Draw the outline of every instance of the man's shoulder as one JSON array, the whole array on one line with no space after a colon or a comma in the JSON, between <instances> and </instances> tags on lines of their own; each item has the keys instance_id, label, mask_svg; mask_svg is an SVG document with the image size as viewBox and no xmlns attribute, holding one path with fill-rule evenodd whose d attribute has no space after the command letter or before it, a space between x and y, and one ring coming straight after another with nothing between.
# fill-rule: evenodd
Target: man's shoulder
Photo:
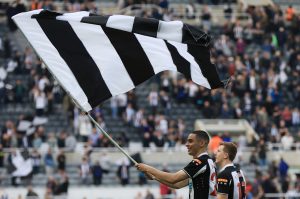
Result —
<instances>
[{"instance_id":1,"label":"man's shoulder","mask_svg":"<svg viewBox=\"0 0 300 199\"><path fill-rule=\"evenodd\" d=\"M200 161L207 162L210 158L212 161L212 159L208 154L204 154L202 155L196 159L199 159Z\"/></svg>"},{"instance_id":2,"label":"man's shoulder","mask_svg":"<svg viewBox=\"0 0 300 199\"><path fill-rule=\"evenodd\" d=\"M236 171L236 169L232 166L230 166L226 168L218 173L218 178L230 178L232 176L232 172Z\"/></svg>"}]
</instances>

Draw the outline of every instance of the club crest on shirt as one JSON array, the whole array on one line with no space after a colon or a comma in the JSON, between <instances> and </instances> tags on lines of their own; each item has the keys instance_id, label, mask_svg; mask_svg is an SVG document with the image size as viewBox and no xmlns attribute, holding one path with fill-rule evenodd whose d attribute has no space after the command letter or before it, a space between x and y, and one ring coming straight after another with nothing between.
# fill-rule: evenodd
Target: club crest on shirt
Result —
<instances>
[{"instance_id":1,"label":"club crest on shirt","mask_svg":"<svg viewBox=\"0 0 300 199\"><path fill-rule=\"evenodd\" d=\"M193 164L194 162L197 166L201 164L202 162L198 159L193 159Z\"/></svg>"}]
</instances>

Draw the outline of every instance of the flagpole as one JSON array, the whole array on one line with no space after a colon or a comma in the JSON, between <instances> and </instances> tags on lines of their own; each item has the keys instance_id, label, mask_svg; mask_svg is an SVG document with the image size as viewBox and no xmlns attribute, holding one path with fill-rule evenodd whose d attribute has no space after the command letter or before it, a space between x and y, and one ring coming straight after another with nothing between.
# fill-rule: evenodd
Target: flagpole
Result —
<instances>
[{"instance_id":1,"label":"flagpole","mask_svg":"<svg viewBox=\"0 0 300 199\"><path fill-rule=\"evenodd\" d=\"M119 146L119 144L114 141L99 124L100 123L96 123L98 122L94 120L94 118L90 115L91 114L87 112L87 114L90 119L96 126L104 135L104 136L110 140L110 142L112 142L115 146L116 147L126 156L135 164L137 164L137 163L123 148Z\"/></svg>"},{"instance_id":2,"label":"flagpole","mask_svg":"<svg viewBox=\"0 0 300 199\"><path fill-rule=\"evenodd\" d=\"M119 146L119 144L114 141L109 135L94 119L89 113L89 112L84 111L88 116L90 119L96 126L104 135L107 139L108 138L111 143L116 147L128 158L135 164L137 164L137 163L123 148ZM46 67L52 75L53 77L65 91L72 99L76 106L83 111L84 109L71 94L69 91L68 93L68 91L54 74L51 70L51 68L47 66L47 64L43 61ZM29 44L39 57L42 59L42 58L32 45L30 42L28 42ZM28 41L28 39L25 33L23 32L21 28L20 29L17 23L16 24L20 31L24 36Z\"/></svg>"}]
</instances>

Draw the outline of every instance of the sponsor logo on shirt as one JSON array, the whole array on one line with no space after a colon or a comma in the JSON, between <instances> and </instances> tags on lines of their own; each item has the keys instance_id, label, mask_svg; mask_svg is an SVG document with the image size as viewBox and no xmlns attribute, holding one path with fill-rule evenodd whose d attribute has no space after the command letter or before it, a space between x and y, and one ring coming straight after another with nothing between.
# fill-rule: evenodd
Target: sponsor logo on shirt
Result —
<instances>
[{"instance_id":1,"label":"sponsor logo on shirt","mask_svg":"<svg viewBox=\"0 0 300 199\"><path fill-rule=\"evenodd\" d=\"M193 163L197 164L195 165L200 165L202 162L198 159L193 159Z\"/></svg>"},{"instance_id":2,"label":"sponsor logo on shirt","mask_svg":"<svg viewBox=\"0 0 300 199\"><path fill-rule=\"evenodd\" d=\"M218 184L225 184L225 186L228 182L228 180L226 179L219 178L218 180L217 178Z\"/></svg>"}]
</instances>

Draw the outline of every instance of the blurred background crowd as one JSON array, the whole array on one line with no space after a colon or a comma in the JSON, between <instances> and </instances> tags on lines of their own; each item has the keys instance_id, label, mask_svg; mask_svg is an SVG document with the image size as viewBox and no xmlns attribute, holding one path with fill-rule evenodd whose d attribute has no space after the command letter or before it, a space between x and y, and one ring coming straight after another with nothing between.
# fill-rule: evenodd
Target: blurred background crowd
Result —
<instances>
[{"instance_id":1,"label":"blurred background crowd","mask_svg":"<svg viewBox=\"0 0 300 199\"><path fill-rule=\"evenodd\" d=\"M85 10L99 14L105 14L105 10L113 9L122 14L130 13L142 17L148 17L164 20L188 20L212 35L211 58L216 65L222 80L230 78L229 86L225 89L208 90L195 84L180 74L168 71L160 74L135 90L115 97L93 110L92 115L99 124L112 135L121 146L128 147L131 142L138 142L145 148L177 149L183 147L187 135L194 127L195 119L246 119L254 130L256 135L248 140L244 134L233 135L229 132L211 132L212 140L209 150L212 154L221 141L236 141L241 151L237 160L239 164L254 168L255 175L247 184L248 198L262 198L265 193L300 192L300 175L289 175L289 164L284 157L273 161L268 161L267 154L269 150L277 150L292 151L299 150L300 136L300 22L299 6L295 9L292 5L282 6L276 4L261 6L243 5L235 1L215 0L187 1L181 9L173 5L181 3L165 0L148 0L144 1L126 0L105 4L90 0L82 1L71 1L33 0L25 3L18 0L13 3L1 3L3 18L0 29L0 112L1 116L0 149L0 168L5 168L0 179L7 174L11 174L11 184L15 186L30 184L35 175L46 174L48 179L46 183L47 191L46 196L67 194L69 178L66 166L71 164L66 156L74 151L81 151L80 163L73 165L80 180L81 185L102 185L102 176L111 173L111 164L117 165L114 174L122 185L131 184L129 171L130 167L128 161L109 162L107 154L101 154L100 158L90 158L94 151L113 146L73 104L71 100L52 77L41 61L21 36L10 17L17 13L40 8L68 12ZM13 175L18 168L12 159L22 156L31 162L32 172ZM222 13L222 22L214 22L214 8ZM141 185L147 183L146 177L139 173L137 183ZM174 193L166 187L161 187L161 195ZM242 149L249 150L249 158L243 158ZM154 198L149 191L145 197L138 194L136 198ZM27 183L17 176L26 176Z\"/></svg>"}]
</instances>

